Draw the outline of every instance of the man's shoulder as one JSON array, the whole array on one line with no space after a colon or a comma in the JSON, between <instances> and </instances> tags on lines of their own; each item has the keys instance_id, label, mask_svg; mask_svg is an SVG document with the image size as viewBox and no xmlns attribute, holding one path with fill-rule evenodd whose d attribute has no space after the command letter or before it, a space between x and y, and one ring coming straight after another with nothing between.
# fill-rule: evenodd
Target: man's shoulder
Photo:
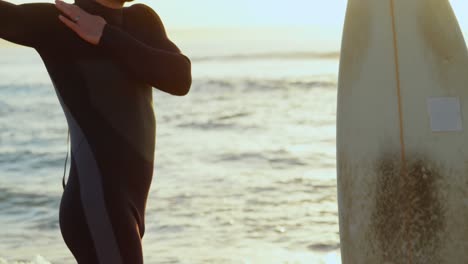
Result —
<instances>
[{"instance_id":1,"label":"man's shoulder","mask_svg":"<svg viewBox=\"0 0 468 264\"><path fill-rule=\"evenodd\" d=\"M39 3L28 3L20 4L20 5L25 12L30 12L39 14L41 13L58 14L59 12L55 5L51 3L41 2Z\"/></svg>"},{"instance_id":2,"label":"man's shoulder","mask_svg":"<svg viewBox=\"0 0 468 264\"><path fill-rule=\"evenodd\" d=\"M159 16L154 9L150 7L147 5L140 3L136 4L134 4L126 8L129 12L133 14L144 22L152 24L157 23L155 24L162 25L162 22Z\"/></svg>"},{"instance_id":3,"label":"man's shoulder","mask_svg":"<svg viewBox=\"0 0 468 264\"><path fill-rule=\"evenodd\" d=\"M31 22L38 23L36 26L47 24L57 24L59 12L55 5L51 3L26 3L20 5L23 13L24 17L31 20Z\"/></svg>"},{"instance_id":4,"label":"man's shoulder","mask_svg":"<svg viewBox=\"0 0 468 264\"><path fill-rule=\"evenodd\" d=\"M31 33L35 35L38 43L45 44L46 42L49 47L55 41L57 36L64 35L60 32L65 32L65 27L58 17L60 11L56 8L55 4L43 2L39 3L28 3L20 4L22 16L25 21L29 25Z\"/></svg>"},{"instance_id":5,"label":"man's shoulder","mask_svg":"<svg viewBox=\"0 0 468 264\"><path fill-rule=\"evenodd\" d=\"M138 4L134 4L128 7L126 7L126 9L137 12L143 12L147 13L150 12L154 12L154 10L152 8L145 4L141 3L136 3Z\"/></svg>"}]
</instances>

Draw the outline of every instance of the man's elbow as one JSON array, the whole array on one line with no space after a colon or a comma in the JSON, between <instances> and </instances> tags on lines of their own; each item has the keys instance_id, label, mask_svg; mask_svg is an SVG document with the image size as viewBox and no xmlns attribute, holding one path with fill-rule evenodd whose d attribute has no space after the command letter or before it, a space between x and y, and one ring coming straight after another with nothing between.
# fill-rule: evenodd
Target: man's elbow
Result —
<instances>
[{"instance_id":1,"label":"man's elbow","mask_svg":"<svg viewBox=\"0 0 468 264\"><path fill-rule=\"evenodd\" d=\"M184 66L181 74L176 82L176 87L178 88L174 91L173 95L182 96L184 96L188 94L190 90L192 83L191 64L189 60L187 59Z\"/></svg>"},{"instance_id":2,"label":"man's elbow","mask_svg":"<svg viewBox=\"0 0 468 264\"><path fill-rule=\"evenodd\" d=\"M172 94L176 96L184 96L188 94L190 90L192 83L192 79L191 75L187 75L177 81L176 90L175 88Z\"/></svg>"}]
</instances>

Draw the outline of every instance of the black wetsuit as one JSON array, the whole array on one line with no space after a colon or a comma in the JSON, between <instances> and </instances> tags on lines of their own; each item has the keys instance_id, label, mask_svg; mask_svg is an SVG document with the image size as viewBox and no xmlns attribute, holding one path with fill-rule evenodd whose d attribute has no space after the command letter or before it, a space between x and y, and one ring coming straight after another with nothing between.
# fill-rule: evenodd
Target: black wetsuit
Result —
<instances>
[{"instance_id":1,"label":"black wetsuit","mask_svg":"<svg viewBox=\"0 0 468 264\"><path fill-rule=\"evenodd\" d=\"M141 242L145 229L145 210L148 193L152 181L155 140L155 118L153 110L152 86L177 96L187 94L191 83L191 63L167 37L162 23L157 14L146 5L137 4L121 9L110 9L91 0L76 0L76 4L89 13L103 17L107 22L99 45L93 45L84 41L58 19L59 12L55 5L46 3L15 5L0 0L0 38L22 45L35 48L44 61L67 119L71 137L71 167L68 182L60 205L60 227L64 240L80 264L134 264L143 263Z\"/></svg>"}]
</instances>

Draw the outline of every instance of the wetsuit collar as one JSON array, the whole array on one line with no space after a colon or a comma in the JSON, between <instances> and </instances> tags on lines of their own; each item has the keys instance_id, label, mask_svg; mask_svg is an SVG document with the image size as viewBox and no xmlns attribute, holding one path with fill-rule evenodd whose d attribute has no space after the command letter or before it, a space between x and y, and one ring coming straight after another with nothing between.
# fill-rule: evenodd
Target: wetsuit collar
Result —
<instances>
[{"instance_id":1,"label":"wetsuit collar","mask_svg":"<svg viewBox=\"0 0 468 264\"><path fill-rule=\"evenodd\" d=\"M108 23L121 25L122 24L123 12L124 8L116 9L108 7L107 7L99 3L94 0L75 0L75 4L82 8L84 10L94 15L98 15L104 18Z\"/></svg>"}]
</instances>

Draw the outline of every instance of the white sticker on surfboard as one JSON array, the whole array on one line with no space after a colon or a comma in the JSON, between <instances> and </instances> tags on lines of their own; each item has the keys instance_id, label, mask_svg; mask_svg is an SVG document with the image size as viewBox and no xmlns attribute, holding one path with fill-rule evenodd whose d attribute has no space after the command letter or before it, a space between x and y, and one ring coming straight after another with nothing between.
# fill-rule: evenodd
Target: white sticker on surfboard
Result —
<instances>
[{"instance_id":1,"label":"white sticker on surfboard","mask_svg":"<svg viewBox=\"0 0 468 264\"><path fill-rule=\"evenodd\" d=\"M457 97L435 97L431 98L428 98L427 102L428 106L428 110L430 118L431 128L433 132L455 132L463 130L461 114L461 110L460 99Z\"/></svg>"}]
</instances>

